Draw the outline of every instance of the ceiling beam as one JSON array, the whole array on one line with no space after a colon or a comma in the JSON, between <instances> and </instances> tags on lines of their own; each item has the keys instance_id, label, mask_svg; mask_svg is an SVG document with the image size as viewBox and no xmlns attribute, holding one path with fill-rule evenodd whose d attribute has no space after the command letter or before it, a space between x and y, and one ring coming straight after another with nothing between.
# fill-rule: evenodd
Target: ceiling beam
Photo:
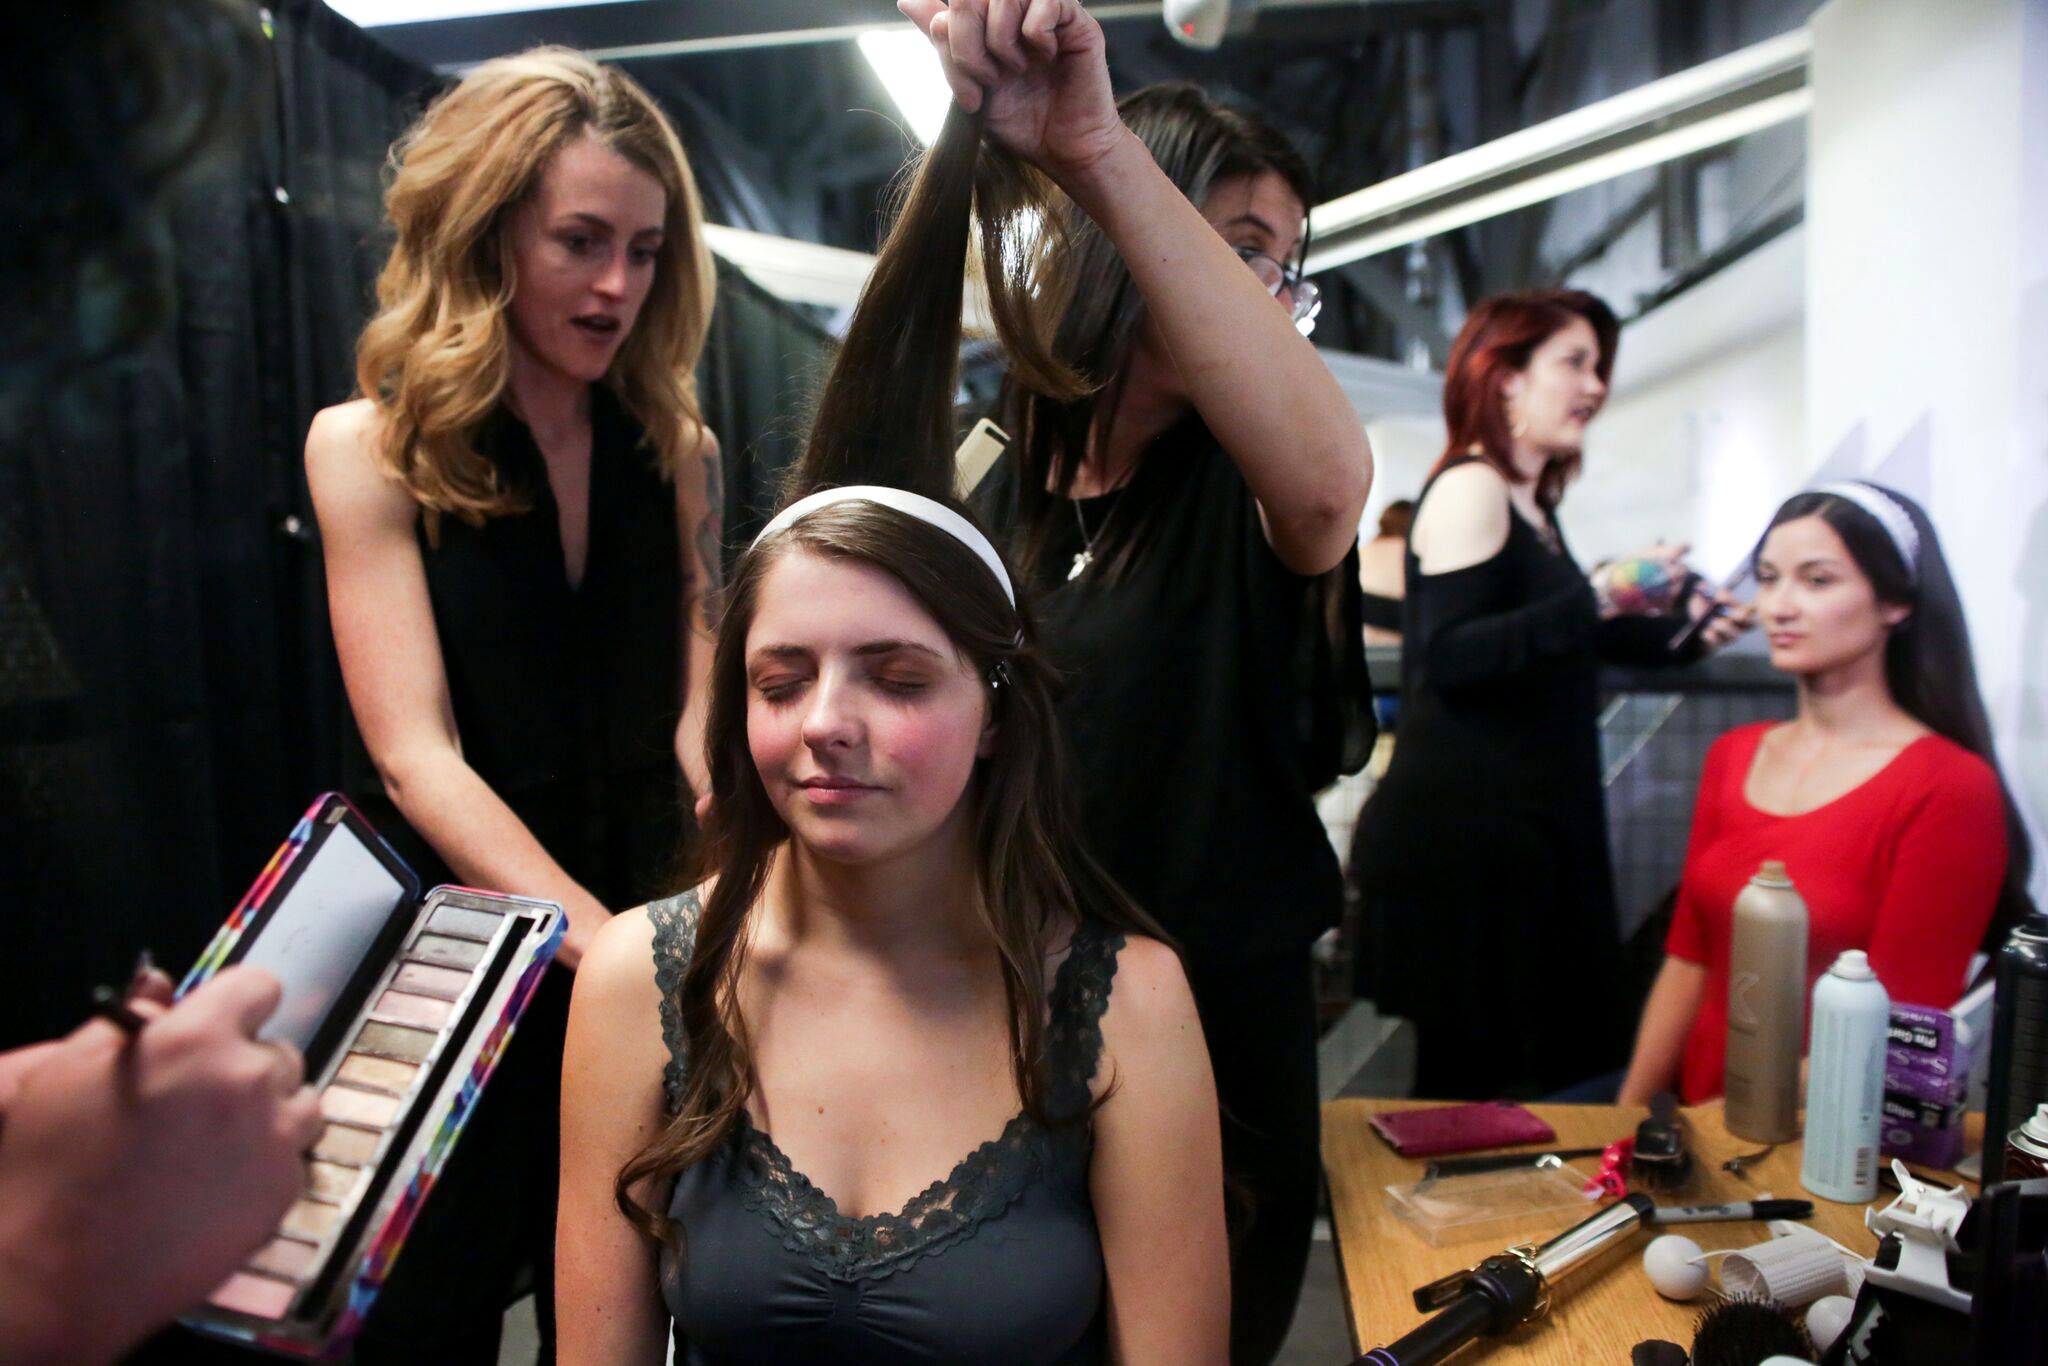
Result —
<instances>
[{"instance_id":1,"label":"ceiling beam","mask_svg":"<svg viewBox=\"0 0 2048 1366\"><path fill-rule=\"evenodd\" d=\"M616 0L612 3L562 4L513 12L375 26L377 39L408 57L445 72L540 43L566 44L601 60L624 61L849 40L868 30L894 30L906 22L873 0L747 0L743 3L708 3L703 0ZM1225 46L1252 48L1355 36L1362 20L1368 25L1466 22L1481 0L1261 0L1255 29ZM1111 0L1089 6L1089 13L1107 27L1144 23L1163 33L1161 0Z\"/></svg>"},{"instance_id":2,"label":"ceiling beam","mask_svg":"<svg viewBox=\"0 0 2048 1366\"><path fill-rule=\"evenodd\" d=\"M1320 205L1310 212L1315 245L1306 266L1321 271L1523 207L1804 115L1812 104L1807 72L1810 41L1803 29L1762 42L1489 142Z\"/></svg>"},{"instance_id":3,"label":"ceiling beam","mask_svg":"<svg viewBox=\"0 0 2048 1366\"><path fill-rule=\"evenodd\" d=\"M1382 260L1362 259L1337 268L1337 275L1355 285L1375 309L1404 332L1420 339L1427 350L1432 366L1441 371L1446 365L1451 342L1438 317L1431 311L1407 296L1405 282L1397 278Z\"/></svg>"}]
</instances>

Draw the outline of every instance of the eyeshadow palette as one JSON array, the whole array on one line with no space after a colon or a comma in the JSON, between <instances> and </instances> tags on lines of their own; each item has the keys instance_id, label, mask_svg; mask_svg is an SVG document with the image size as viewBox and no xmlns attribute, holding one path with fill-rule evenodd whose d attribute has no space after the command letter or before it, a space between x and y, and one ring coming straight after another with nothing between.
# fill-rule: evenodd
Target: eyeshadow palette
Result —
<instances>
[{"instance_id":1,"label":"eyeshadow palette","mask_svg":"<svg viewBox=\"0 0 2048 1366\"><path fill-rule=\"evenodd\" d=\"M417 879L344 799L332 793L314 804L199 959L181 992L233 962L255 963L281 978L285 1000L262 1034L302 1049L326 1125L307 1157L307 1188L284 1215L276 1232L185 1321L204 1331L282 1353L311 1357L335 1352L355 1334L562 936L563 916L556 904L444 886L419 897Z\"/></svg>"}]
</instances>

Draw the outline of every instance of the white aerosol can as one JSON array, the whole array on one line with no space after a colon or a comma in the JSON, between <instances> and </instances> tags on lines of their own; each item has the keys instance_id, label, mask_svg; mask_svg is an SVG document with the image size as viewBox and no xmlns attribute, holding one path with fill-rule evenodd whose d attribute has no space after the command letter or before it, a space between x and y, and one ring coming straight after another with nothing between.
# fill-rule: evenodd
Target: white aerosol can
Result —
<instances>
[{"instance_id":1,"label":"white aerosol can","mask_svg":"<svg viewBox=\"0 0 2048 1366\"><path fill-rule=\"evenodd\" d=\"M1884 1073L1891 1001L1861 949L1844 951L1814 988L1801 1183L1809 1192L1826 1199L1846 1203L1869 1202L1877 1195Z\"/></svg>"}]
</instances>

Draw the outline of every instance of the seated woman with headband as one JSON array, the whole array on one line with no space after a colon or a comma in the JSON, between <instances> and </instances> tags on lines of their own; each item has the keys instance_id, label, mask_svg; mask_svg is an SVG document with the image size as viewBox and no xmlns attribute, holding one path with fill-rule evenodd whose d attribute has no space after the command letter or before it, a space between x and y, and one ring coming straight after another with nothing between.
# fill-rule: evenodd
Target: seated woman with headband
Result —
<instances>
[{"instance_id":1,"label":"seated woman with headband","mask_svg":"<svg viewBox=\"0 0 2048 1366\"><path fill-rule=\"evenodd\" d=\"M1809 911L1808 988L1844 949L1863 949L1893 1001L1947 1008L1960 996L1971 954L2001 937L2025 908L2029 850L2014 806L1997 770L1960 603L1930 520L1910 499L1872 483L1843 482L1796 495L1779 508L1755 556L1759 618L1775 666L1794 675L1799 701L1793 721L1742 726L1717 740L1705 764L1666 961L1646 1004L1620 1100L1635 1105L1668 1088L1691 1104L1722 1092L1733 900L1766 858L1782 861Z\"/></svg>"},{"instance_id":2,"label":"seated woman with headband","mask_svg":"<svg viewBox=\"0 0 2048 1366\"><path fill-rule=\"evenodd\" d=\"M1081 847L1064 805L1051 673L1002 557L951 497L955 365L972 202L999 327L1014 364L1075 392L1032 325L1029 281L1005 273L1005 239L1031 183L1013 155L982 143L983 119L956 110L919 171L830 375L786 505L736 563L714 656L707 733L712 794L698 886L618 917L599 930L577 976L564 1072L557 1303L560 1358L568 1362L660 1362L672 1319L677 1360L1222 1361L1229 1313L1218 1110L1200 1026L1179 958ZM1060 14L1053 53L1026 37L1019 86L1054 79L1107 91L1099 41L1076 56L1059 41L1085 13L1038 3L1024 22Z\"/></svg>"}]
</instances>

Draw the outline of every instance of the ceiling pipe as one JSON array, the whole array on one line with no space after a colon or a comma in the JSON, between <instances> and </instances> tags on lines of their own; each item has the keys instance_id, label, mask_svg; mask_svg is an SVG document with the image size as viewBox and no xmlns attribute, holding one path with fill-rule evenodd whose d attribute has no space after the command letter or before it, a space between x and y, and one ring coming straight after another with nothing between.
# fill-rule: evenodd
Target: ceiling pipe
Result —
<instances>
[{"instance_id":1,"label":"ceiling pipe","mask_svg":"<svg viewBox=\"0 0 2048 1366\"><path fill-rule=\"evenodd\" d=\"M1708 148L1808 113L1812 99L1807 74L1812 42L1803 28L1734 52L1316 206L1310 213L1312 247L1305 270L1317 273Z\"/></svg>"}]
</instances>

